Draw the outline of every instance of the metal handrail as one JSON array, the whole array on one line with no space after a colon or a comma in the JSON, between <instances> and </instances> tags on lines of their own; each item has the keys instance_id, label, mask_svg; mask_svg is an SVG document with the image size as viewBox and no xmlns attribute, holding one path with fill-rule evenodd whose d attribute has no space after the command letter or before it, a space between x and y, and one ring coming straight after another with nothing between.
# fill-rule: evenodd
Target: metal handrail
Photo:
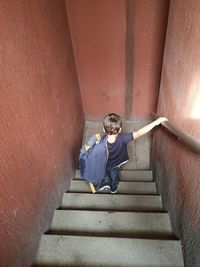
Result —
<instances>
[{"instance_id":1,"label":"metal handrail","mask_svg":"<svg viewBox=\"0 0 200 267\"><path fill-rule=\"evenodd\" d=\"M197 154L200 154L200 141L191 135L179 129L172 124L168 121L164 122L162 122L161 125L162 126L169 132L174 135L177 139L186 145L187 145L188 148L190 148L190 150ZM153 120L154 119L156 119L160 117L160 116L156 115L158 114L152 113Z\"/></svg>"}]
</instances>

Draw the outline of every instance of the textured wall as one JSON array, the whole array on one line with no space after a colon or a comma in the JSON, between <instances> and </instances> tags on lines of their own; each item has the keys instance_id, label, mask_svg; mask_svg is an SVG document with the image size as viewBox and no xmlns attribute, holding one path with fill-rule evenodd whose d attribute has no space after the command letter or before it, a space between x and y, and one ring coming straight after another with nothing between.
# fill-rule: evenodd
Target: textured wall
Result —
<instances>
[{"instance_id":1,"label":"textured wall","mask_svg":"<svg viewBox=\"0 0 200 267\"><path fill-rule=\"evenodd\" d=\"M113 111L124 115L124 105L125 65L125 1L119 0L80 0L76 1L72 0L66 0L68 11L77 66L79 77L86 119L100 119L109 112Z\"/></svg>"},{"instance_id":2,"label":"textured wall","mask_svg":"<svg viewBox=\"0 0 200 267\"><path fill-rule=\"evenodd\" d=\"M169 0L153 0L155 1L144 0L66 0L76 60L86 119L100 119L109 112L116 112L124 116L129 119L133 118L138 119L147 119L152 111L156 111L156 105L160 78L167 19Z\"/></svg>"},{"instance_id":3,"label":"textured wall","mask_svg":"<svg viewBox=\"0 0 200 267\"><path fill-rule=\"evenodd\" d=\"M52 217L53 210L60 204L62 193L66 190L75 168L75 162L81 139L84 121L80 96L80 91L74 61L64 1L56 0L28 1L24 0L18 1L6 0L8 1L0 1L0 108L0 216L0 266L30 266L37 248L40 234L47 230Z\"/></svg>"},{"instance_id":4,"label":"textured wall","mask_svg":"<svg viewBox=\"0 0 200 267\"><path fill-rule=\"evenodd\" d=\"M172 0L170 6L169 20L164 60L160 93L158 107L158 113L167 116L171 122L179 128L200 140L200 52L199 48L200 38L200 1L196 0L186 1ZM166 210L169 210L172 221L172 226L174 231L181 240L183 244L183 250L186 266L200 266L200 207L199 203L200 195L200 160L199 156L194 154L186 147L164 131L158 131L154 137L154 142L153 159L155 160L154 169L158 184L159 191L163 194L164 206Z\"/></svg>"},{"instance_id":5,"label":"textured wall","mask_svg":"<svg viewBox=\"0 0 200 267\"><path fill-rule=\"evenodd\" d=\"M131 6L132 18L129 23L129 26L132 30L132 47L133 51L131 56L132 56L133 67L132 88L132 95L130 99L132 99L132 118L136 119L141 118L150 118L151 112L156 111L159 90L164 48L169 8L169 0L155 0L151 1L147 0L133 0Z\"/></svg>"}]
</instances>

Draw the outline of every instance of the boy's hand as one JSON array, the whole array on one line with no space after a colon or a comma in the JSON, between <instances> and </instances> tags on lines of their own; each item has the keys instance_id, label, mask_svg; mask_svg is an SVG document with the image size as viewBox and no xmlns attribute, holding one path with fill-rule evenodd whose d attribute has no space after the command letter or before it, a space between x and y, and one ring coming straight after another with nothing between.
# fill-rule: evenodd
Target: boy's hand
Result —
<instances>
[{"instance_id":1,"label":"boy's hand","mask_svg":"<svg viewBox=\"0 0 200 267\"><path fill-rule=\"evenodd\" d=\"M135 132L133 132L133 139L136 139L145 134L151 130L156 126L160 124L161 122L168 121L168 119L164 117L160 117L149 124L147 125Z\"/></svg>"},{"instance_id":2,"label":"boy's hand","mask_svg":"<svg viewBox=\"0 0 200 267\"><path fill-rule=\"evenodd\" d=\"M158 125L162 122L168 121L169 120L165 117L161 117L156 120L156 125Z\"/></svg>"}]
</instances>

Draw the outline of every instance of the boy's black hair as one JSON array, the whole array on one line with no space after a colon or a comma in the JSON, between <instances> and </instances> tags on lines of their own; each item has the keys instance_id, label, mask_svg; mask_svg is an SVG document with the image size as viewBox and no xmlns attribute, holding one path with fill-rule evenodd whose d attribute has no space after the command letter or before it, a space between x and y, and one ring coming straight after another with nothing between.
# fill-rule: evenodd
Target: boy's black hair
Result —
<instances>
[{"instance_id":1,"label":"boy's black hair","mask_svg":"<svg viewBox=\"0 0 200 267\"><path fill-rule=\"evenodd\" d=\"M118 115L114 113L110 113L104 117L103 121L103 125L104 129L107 134L112 135L117 134L120 130L122 126L122 120L121 116Z\"/></svg>"}]
</instances>

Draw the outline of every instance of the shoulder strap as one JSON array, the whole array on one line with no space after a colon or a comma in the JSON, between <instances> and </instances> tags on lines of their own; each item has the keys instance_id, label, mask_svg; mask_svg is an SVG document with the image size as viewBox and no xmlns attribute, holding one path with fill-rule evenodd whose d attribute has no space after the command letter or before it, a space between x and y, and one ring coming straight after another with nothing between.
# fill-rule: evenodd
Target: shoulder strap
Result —
<instances>
[{"instance_id":1,"label":"shoulder strap","mask_svg":"<svg viewBox=\"0 0 200 267\"><path fill-rule=\"evenodd\" d=\"M84 152L88 151L93 145L99 143L101 139L101 135L98 133L94 135L88 140L88 142L86 144L85 143L81 149L81 153Z\"/></svg>"}]
</instances>

